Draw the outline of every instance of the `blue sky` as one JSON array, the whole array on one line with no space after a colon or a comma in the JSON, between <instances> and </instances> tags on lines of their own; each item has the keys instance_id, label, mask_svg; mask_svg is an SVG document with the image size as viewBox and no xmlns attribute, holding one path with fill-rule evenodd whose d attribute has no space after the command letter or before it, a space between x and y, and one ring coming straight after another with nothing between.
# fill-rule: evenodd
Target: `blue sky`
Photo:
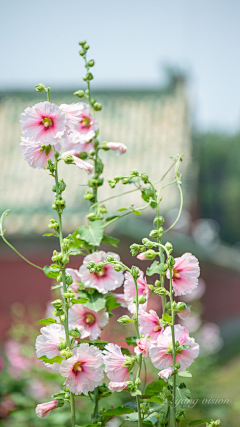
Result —
<instances>
[{"instance_id":1,"label":"blue sky","mask_svg":"<svg viewBox=\"0 0 240 427\"><path fill-rule=\"evenodd\" d=\"M94 85L98 88L119 87L155 88L164 83L163 67L167 64L178 67L187 72L189 76L189 91L195 124L202 130L221 130L233 133L239 130L240 112L240 64L239 53L240 31L240 2L225 0L84 0L44 0L40 2L35 0L0 0L1 13L0 20L0 52L1 56L0 79L0 90L20 88L31 90L36 83L42 82L53 88L71 88L78 89L83 87L82 76L84 71L82 61L78 54L78 41L86 38L91 46L90 57L96 60Z\"/></svg>"}]
</instances>

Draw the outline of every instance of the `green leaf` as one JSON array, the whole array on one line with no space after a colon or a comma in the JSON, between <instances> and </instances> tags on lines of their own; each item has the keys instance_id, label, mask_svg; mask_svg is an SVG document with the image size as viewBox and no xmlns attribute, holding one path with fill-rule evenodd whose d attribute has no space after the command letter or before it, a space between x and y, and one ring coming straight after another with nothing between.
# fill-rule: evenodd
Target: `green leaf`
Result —
<instances>
[{"instance_id":1,"label":"green leaf","mask_svg":"<svg viewBox=\"0 0 240 427\"><path fill-rule=\"evenodd\" d=\"M58 237L53 233L46 233L48 234L44 234L43 237L48 237L53 236Z\"/></svg>"},{"instance_id":2,"label":"green leaf","mask_svg":"<svg viewBox=\"0 0 240 427\"><path fill-rule=\"evenodd\" d=\"M189 372L187 371L182 371L178 373L178 376L182 377L186 377L191 378L192 376L193 375Z\"/></svg>"},{"instance_id":3,"label":"green leaf","mask_svg":"<svg viewBox=\"0 0 240 427\"><path fill-rule=\"evenodd\" d=\"M133 413L127 416L126 420L137 421L138 421L138 412L133 412Z\"/></svg>"},{"instance_id":4,"label":"green leaf","mask_svg":"<svg viewBox=\"0 0 240 427\"><path fill-rule=\"evenodd\" d=\"M45 363L51 363L49 364L57 363L61 364L61 363L63 359L63 357L59 356L55 356L55 357L50 359L45 356L42 356L38 359Z\"/></svg>"},{"instance_id":5,"label":"green leaf","mask_svg":"<svg viewBox=\"0 0 240 427\"><path fill-rule=\"evenodd\" d=\"M84 304L88 302L89 300L89 298L81 298L77 299L73 298L75 299L71 299L71 303L74 304Z\"/></svg>"},{"instance_id":6,"label":"green leaf","mask_svg":"<svg viewBox=\"0 0 240 427\"><path fill-rule=\"evenodd\" d=\"M117 211L122 212L120 211L125 211L131 209L131 205L127 206L129 207L125 207L117 209Z\"/></svg>"},{"instance_id":7,"label":"green leaf","mask_svg":"<svg viewBox=\"0 0 240 427\"><path fill-rule=\"evenodd\" d=\"M152 396L154 397L151 397L147 399L149 401L147 402L159 403L163 403L164 400L160 397L156 396Z\"/></svg>"},{"instance_id":8,"label":"green leaf","mask_svg":"<svg viewBox=\"0 0 240 427\"><path fill-rule=\"evenodd\" d=\"M137 346L136 341L137 337L135 336L131 337L126 337L126 341L128 345L130 345Z\"/></svg>"},{"instance_id":9,"label":"green leaf","mask_svg":"<svg viewBox=\"0 0 240 427\"><path fill-rule=\"evenodd\" d=\"M103 223L101 220L97 220L92 222L90 226L83 226L78 229L81 239L85 241L91 245L98 246L100 243L103 237Z\"/></svg>"},{"instance_id":10,"label":"green leaf","mask_svg":"<svg viewBox=\"0 0 240 427\"><path fill-rule=\"evenodd\" d=\"M191 347L192 346L188 345L182 344L184 345L180 345L179 348L178 346L179 350L185 350L191 348Z\"/></svg>"},{"instance_id":11,"label":"green leaf","mask_svg":"<svg viewBox=\"0 0 240 427\"><path fill-rule=\"evenodd\" d=\"M134 389L136 390L130 391L131 396L133 396L134 397L139 395L140 397L142 395L141 391L138 389Z\"/></svg>"},{"instance_id":12,"label":"green leaf","mask_svg":"<svg viewBox=\"0 0 240 427\"><path fill-rule=\"evenodd\" d=\"M209 419L207 420L196 420L188 422L187 425L189 427L200 425L204 424L205 423L209 423L213 420L209 420Z\"/></svg>"},{"instance_id":13,"label":"green leaf","mask_svg":"<svg viewBox=\"0 0 240 427\"><path fill-rule=\"evenodd\" d=\"M152 276L154 274L162 274L165 270L165 265L163 263L159 264L159 262L155 261L151 264L151 266L147 268L146 274L149 276Z\"/></svg>"},{"instance_id":14,"label":"green leaf","mask_svg":"<svg viewBox=\"0 0 240 427\"><path fill-rule=\"evenodd\" d=\"M164 322L171 323L172 321L172 316L166 313L164 314L163 314L162 318Z\"/></svg>"},{"instance_id":15,"label":"green leaf","mask_svg":"<svg viewBox=\"0 0 240 427\"><path fill-rule=\"evenodd\" d=\"M125 406L118 406L115 408L109 409L101 413L101 416L108 416L112 417L113 416L117 416L125 414L130 414L135 412L136 411L132 408Z\"/></svg>"},{"instance_id":16,"label":"green leaf","mask_svg":"<svg viewBox=\"0 0 240 427\"><path fill-rule=\"evenodd\" d=\"M103 244L110 245L116 247L117 247L118 244L120 240L116 238L110 236L104 235L103 234L102 242Z\"/></svg>"},{"instance_id":17,"label":"green leaf","mask_svg":"<svg viewBox=\"0 0 240 427\"><path fill-rule=\"evenodd\" d=\"M176 388L176 400L178 405L183 405L187 404L188 400L190 400L191 396L191 391L185 387L181 388L181 386Z\"/></svg>"},{"instance_id":18,"label":"green leaf","mask_svg":"<svg viewBox=\"0 0 240 427\"><path fill-rule=\"evenodd\" d=\"M92 294L93 295L87 294L87 298L90 300L84 305L89 309L94 311L97 312L105 308L105 305L106 301L103 295L96 291Z\"/></svg>"},{"instance_id":19,"label":"green leaf","mask_svg":"<svg viewBox=\"0 0 240 427\"><path fill-rule=\"evenodd\" d=\"M59 270L58 266L55 265L57 264L53 264L50 266L44 266L43 269L44 273L47 277L56 279L59 274Z\"/></svg>"},{"instance_id":20,"label":"green leaf","mask_svg":"<svg viewBox=\"0 0 240 427\"><path fill-rule=\"evenodd\" d=\"M70 247L69 251L68 249L68 254L71 255L75 255L73 256L78 255L79 255L83 254L82 250L78 248L73 246L74 247Z\"/></svg>"},{"instance_id":21,"label":"green leaf","mask_svg":"<svg viewBox=\"0 0 240 427\"><path fill-rule=\"evenodd\" d=\"M129 350L127 348L121 347L122 354L124 355L131 356L131 354Z\"/></svg>"},{"instance_id":22,"label":"green leaf","mask_svg":"<svg viewBox=\"0 0 240 427\"><path fill-rule=\"evenodd\" d=\"M154 424L150 421L146 420L147 421L142 421L142 426L145 427L152 427L153 425Z\"/></svg>"},{"instance_id":23,"label":"green leaf","mask_svg":"<svg viewBox=\"0 0 240 427\"><path fill-rule=\"evenodd\" d=\"M106 310L109 311L110 311L120 306L120 304L116 302L116 298L112 296L113 297L107 298L106 303Z\"/></svg>"},{"instance_id":24,"label":"green leaf","mask_svg":"<svg viewBox=\"0 0 240 427\"><path fill-rule=\"evenodd\" d=\"M161 380L158 380L149 384L146 388L145 391L145 395L155 395L159 394L162 390L163 386L167 385L166 384L164 380L160 379Z\"/></svg>"},{"instance_id":25,"label":"green leaf","mask_svg":"<svg viewBox=\"0 0 240 427\"><path fill-rule=\"evenodd\" d=\"M133 210L132 213L138 216L142 215L141 214L141 212L137 210Z\"/></svg>"},{"instance_id":26,"label":"green leaf","mask_svg":"<svg viewBox=\"0 0 240 427\"><path fill-rule=\"evenodd\" d=\"M48 318L44 319L42 319L37 322L36 324L44 325L48 325L52 324L57 323L56 319Z\"/></svg>"}]
</instances>

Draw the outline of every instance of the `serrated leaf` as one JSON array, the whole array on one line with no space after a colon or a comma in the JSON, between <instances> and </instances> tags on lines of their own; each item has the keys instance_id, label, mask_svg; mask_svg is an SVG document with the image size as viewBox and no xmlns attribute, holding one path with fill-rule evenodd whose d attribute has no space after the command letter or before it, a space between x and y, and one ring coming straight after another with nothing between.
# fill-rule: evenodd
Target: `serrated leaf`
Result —
<instances>
[{"instance_id":1,"label":"serrated leaf","mask_svg":"<svg viewBox=\"0 0 240 427\"><path fill-rule=\"evenodd\" d=\"M178 376L182 377L186 377L191 378L192 376L193 375L189 372L187 371L182 371L178 373Z\"/></svg>"},{"instance_id":2,"label":"serrated leaf","mask_svg":"<svg viewBox=\"0 0 240 427\"><path fill-rule=\"evenodd\" d=\"M130 345L137 346L136 341L137 337L135 336L131 337L126 337L126 341L128 345Z\"/></svg>"},{"instance_id":3,"label":"serrated leaf","mask_svg":"<svg viewBox=\"0 0 240 427\"><path fill-rule=\"evenodd\" d=\"M48 318L44 319L42 319L37 322L36 324L43 325L48 325L52 324L57 323L56 319Z\"/></svg>"},{"instance_id":4,"label":"serrated leaf","mask_svg":"<svg viewBox=\"0 0 240 427\"><path fill-rule=\"evenodd\" d=\"M96 291L91 295L89 294L88 293L87 298L90 300L84 305L88 308L93 311L97 312L105 308L106 301L103 295Z\"/></svg>"},{"instance_id":5,"label":"serrated leaf","mask_svg":"<svg viewBox=\"0 0 240 427\"><path fill-rule=\"evenodd\" d=\"M189 427L191 427L204 424L205 423L209 423L213 420L209 420L209 419L207 420L196 420L188 422L187 425Z\"/></svg>"},{"instance_id":6,"label":"serrated leaf","mask_svg":"<svg viewBox=\"0 0 240 427\"><path fill-rule=\"evenodd\" d=\"M132 408L125 406L117 406L116 408L112 408L105 411L101 413L101 416L108 416L112 417L113 416L117 416L125 414L130 414L135 412L136 411Z\"/></svg>"},{"instance_id":7,"label":"serrated leaf","mask_svg":"<svg viewBox=\"0 0 240 427\"><path fill-rule=\"evenodd\" d=\"M147 268L146 274L149 276L152 276L154 274L161 274L165 271L165 267L163 263L160 263L155 260L151 265L151 266Z\"/></svg>"},{"instance_id":8,"label":"serrated leaf","mask_svg":"<svg viewBox=\"0 0 240 427\"><path fill-rule=\"evenodd\" d=\"M102 242L104 244L114 246L112 247L117 247L118 244L120 240L114 237L109 236L105 235L103 235Z\"/></svg>"},{"instance_id":9,"label":"serrated leaf","mask_svg":"<svg viewBox=\"0 0 240 427\"><path fill-rule=\"evenodd\" d=\"M89 300L89 298L81 298L77 299L73 298L75 299L71 299L71 303L74 304L86 304Z\"/></svg>"},{"instance_id":10,"label":"serrated leaf","mask_svg":"<svg viewBox=\"0 0 240 427\"><path fill-rule=\"evenodd\" d=\"M59 274L59 270L58 266L57 266L54 264L50 266L44 266L43 269L44 273L47 277L56 279Z\"/></svg>"},{"instance_id":11,"label":"serrated leaf","mask_svg":"<svg viewBox=\"0 0 240 427\"><path fill-rule=\"evenodd\" d=\"M79 234L81 238L81 239L85 241L91 245L98 246L100 243L103 237L103 232L104 226L103 228L103 223L101 220L97 220L92 222L90 226L83 226L78 229Z\"/></svg>"},{"instance_id":12,"label":"serrated leaf","mask_svg":"<svg viewBox=\"0 0 240 427\"><path fill-rule=\"evenodd\" d=\"M55 356L55 357L50 359L45 356L42 356L38 359L45 363L51 363L49 364L57 363L61 364L61 363L63 359L63 357L59 356Z\"/></svg>"},{"instance_id":13,"label":"serrated leaf","mask_svg":"<svg viewBox=\"0 0 240 427\"><path fill-rule=\"evenodd\" d=\"M163 386L167 385L166 384L164 380L160 379L158 380L153 382L148 385L145 390L145 395L155 395L159 394L162 390Z\"/></svg>"},{"instance_id":14,"label":"serrated leaf","mask_svg":"<svg viewBox=\"0 0 240 427\"><path fill-rule=\"evenodd\" d=\"M176 390L176 401L178 405L183 405L188 403L186 401L190 400L191 396L191 391L189 389L185 388L177 387Z\"/></svg>"}]
</instances>

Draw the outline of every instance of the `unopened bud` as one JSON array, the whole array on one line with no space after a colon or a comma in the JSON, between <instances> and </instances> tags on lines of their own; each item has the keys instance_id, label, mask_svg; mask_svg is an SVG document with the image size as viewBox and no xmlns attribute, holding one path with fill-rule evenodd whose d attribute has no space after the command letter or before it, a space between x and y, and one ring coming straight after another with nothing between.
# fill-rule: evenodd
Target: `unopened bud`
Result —
<instances>
[{"instance_id":1,"label":"unopened bud","mask_svg":"<svg viewBox=\"0 0 240 427\"><path fill-rule=\"evenodd\" d=\"M115 259L112 255L108 255L106 258L107 261L109 262L113 262Z\"/></svg>"},{"instance_id":2,"label":"unopened bud","mask_svg":"<svg viewBox=\"0 0 240 427\"><path fill-rule=\"evenodd\" d=\"M75 329L71 329L69 332L69 335L75 338L79 338L81 334L80 333L78 329L76 327Z\"/></svg>"},{"instance_id":3,"label":"unopened bud","mask_svg":"<svg viewBox=\"0 0 240 427\"><path fill-rule=\"evenodd\" d=\"M94 105L95 106L93 106L95 111L99 111L103 108L102 107L101 103L96 102Z\"/></svg>"},{"instance_id":4,"label":"unopened bud","mask_svg":"<svg viewBox=\"0 0 240 427\"><path fill-rule=\"evenodd\" d=\"M42 83L39 84L35 86L34 87L36 91L40 92L44 92L46 89L44 84Z\"/></svg>"},{"instance_id":5,"label":"unopened bud","mask_svg":"<svg viewBox=\"0 0 240 427\"><path fill-rule=\"evenodd\" d=\"M187 305L183 302L179 302L177 305L177 311L181 312L182 311L186 310L187 309Z\"/></svg>"},{"instance_id":6,"label":"unopened bud","mask_svg":"<svg viewBox=\"0 0 240 427\"><path fill-rule=\"evenodd\" d=\"M139 385L141 385L141 381L140 378L137 378L135 382L135 384L138 388Z\"/></svg>"},{"instance_id":7,"label":"unopened bud","mask_svg":"<svg viewBox=\"0 0 240 427\"><path fill-rule=\"evenodd\" d=\"M163 287L159 287L154 289L154 293L155 293L160 296L164 296L168 294L168 291Z\"/></svg>"},{"instance_id":8,"label":"unopened bud","mask_svg":"<svg viewBox=\"0 0 240 427\"><path fill-rule=\"evenodd\" d=\"M146 173L142 173L141 176L141 178L143 181L144 182L148 181L148 175Z\"/></svg>"},{"instance_id":9,"label":"unopened bud","mask_svg":"<svg viewBox=\"0 0 240 427\"><path fill-rule=\"evenodd\" d=\"M61 309L63 304L63 302L59 299L56 300L51 302L51 304L54 308L59 309Z\"/></svg>"},{"instance_id":10,"label":"unopened bud","mask_svg":"<svg viewBox=\"0 0 240 427\"><path fill-rule=\"evenodd\" d=\"M132 319L129 318L129 316L125 315L121 317L116 321L120 322L118 323L127 324L133 321L132 320Z\"/></svg>"},{"instance_id":11,"label":"unopened bud","mask_svg":"<svg viewBox=\"0 0 240 427\"><path fill-rule=\"evenodd\" d=\"M169 242L168 241L165 245L166 250L170 253L172 252L173 248L172 244Z\"/></svg>"},{"instance_id":12,"label":"unopened bud","mask_svg":"<svg viewBox=\"0 0 240 427\"><path fill-rule=\"evenodd\" d=\"M93 60L89 60L88 62L88 66L91 67L93 67L95 65L95 61Z\"/></svg>"},{"instance_id":13,"label":"unopened bud","mask_svg":"<svg viewBox=\"0 0 240 427\"><path fill-rule=\"evenodd\" d=\"M139 304L144 304L146 301L146 296L145 295L141 295L139 298Z\"/></svg>"},{"instance_id":14,"label":"unopened bud","mask_svg":"<svg viewBox=\"0 0 240 427\"><path fill-rule=\"evenodd\" d=\"M114 265L114 270L118 272L122 270L122 269L121 265L117 264L118 265Z\"/></svg>"},{"instance_id":15,"label":"unopened bud","mask_svg":"<svg viewBox=\"0 0 240 427\"><path fill-rule=\"evenodd\" d=\"M53 315L56 317L58 317L64 314L64 310L62 309L56 309L55 311L54 309Z\"/></svg>"},{"instance_id":16,"label":"unopened bud","mask_svg":"<svg viewBox=\"0 0 240 427\"><path fill-rule=\"evenodd\" d=\"M136 279L140 276L139 269L139 268L135 266L134 265L131 269L131 275L134 276L132 277Z\"/></svg>"},{"instance_id":17,"label":"unopened bud","mask_svg":"<svg viewBox=\"0 0 240 427\"><path fill-rule=\"evenodd\" d=\"M75 91L73 94L79 98L83 98L84 96L84 91L82 90L77 90L79 91Z\"/></svg>"}]
</instances>

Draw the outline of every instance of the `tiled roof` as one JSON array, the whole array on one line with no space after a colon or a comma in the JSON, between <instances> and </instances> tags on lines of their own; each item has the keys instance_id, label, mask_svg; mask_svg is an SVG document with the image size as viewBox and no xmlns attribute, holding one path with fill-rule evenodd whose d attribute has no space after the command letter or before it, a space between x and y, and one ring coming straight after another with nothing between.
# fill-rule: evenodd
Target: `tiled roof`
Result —
<instances>
[{"instance_id":1,"label":"tiled roof","mask_svg":"<svg viewBox=\"0 0 240 427\"><path fill-rule=\"evenodd\" d=\"M180 152L185 154L181 170L184 176L184 183L188 181L189 167L191 156L191 132L187 98L184 83L178 83L173 91L134 91L111 91L94 93L95 98L103 104L103 110L97 114L100 130L100 140L121 142L128 146L128 152L121 156L116 156L114 152L103 152L102 156L105 162L105 179L111 178L117 175L127 175L132 168L148 173L153 182L159 179L171 164L170 157ZM0 170L1 175L0 198L0 210L11 209L12 214L9 218L7 226L8 233L16 233L25 234L29 232L42 233L46 232L49 218L54 216L51 206L53 201L53 194L51 190L54 181L47 171L33 169L23 160L19 144L21 133L19 117L25 108L45 99L43 94L33 93L2 93L0 97ZM82 198L88 179L86 173L72 165L60 164L60 171L59 176L64 178L68 188L64 194L67 206L64 212L64 228L66 232L71 231L81 223L88 207L88 202ZM143 202L137 193L133 193L130 200L128 195L111 201L111 213L120 206L127 206L130 201L138 206L144 206ZM112 191L106 182L99 192L99 200L105 199L114 194L130 190L129 186L119 185ZM178 192L173 188L170 193L164 192L163 209L176 206L178 202ZM51 94L51 101L58 104L76 102L74 95L59 92Z\"/></svg>"}]
</instances>

